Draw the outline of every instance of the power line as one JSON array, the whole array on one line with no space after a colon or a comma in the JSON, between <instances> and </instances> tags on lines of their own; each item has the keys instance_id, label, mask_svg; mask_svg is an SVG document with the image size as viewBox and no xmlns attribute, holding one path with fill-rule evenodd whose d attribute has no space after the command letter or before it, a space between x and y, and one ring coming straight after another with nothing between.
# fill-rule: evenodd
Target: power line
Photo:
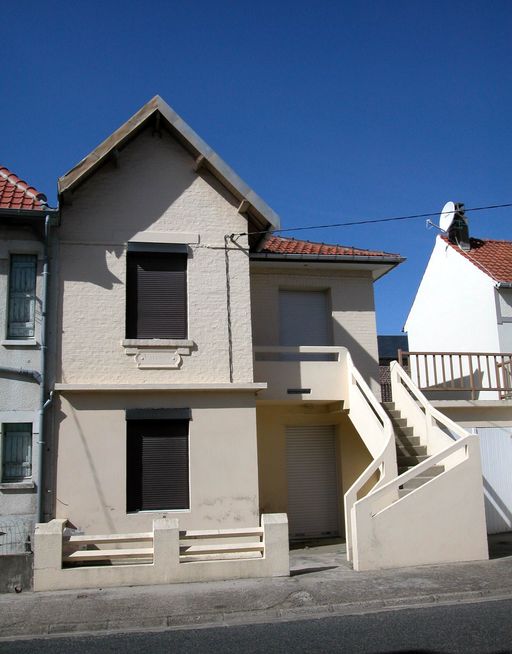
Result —
<instances>
[{"instance_id":1,"label":"power line","mask_svg":"<svg viewBox=\"0 0 512 654\"><path fill-rule=\"evenodd\" d=\"M427 218L439 215L441 213L439 210L434 212L374 219L365 219L357 221L349 221L337 223L289 228L278 229L272 230L272 234L294 231L301 231L317 229L351 226L409 220L421 218ZM468 208L464 208L464 212L487 210L510 207L512 207L512 202L508 203ZM231 234L230 238L245 236L268 234L270 230L259 231L236 234Z\"/></svg>"}]
</instances>

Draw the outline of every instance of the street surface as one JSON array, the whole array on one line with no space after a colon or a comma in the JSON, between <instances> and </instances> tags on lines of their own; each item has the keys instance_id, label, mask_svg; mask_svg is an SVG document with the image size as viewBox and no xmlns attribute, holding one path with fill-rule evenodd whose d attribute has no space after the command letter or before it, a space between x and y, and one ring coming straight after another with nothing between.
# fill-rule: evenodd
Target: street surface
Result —
<instances>
[{"instance_id":1,"label":"street surface","mask_svg":"<svg viewBox=\"0 0 512 654\"><path fill-rule=\"evenodd\" d=\"M294 654L318 652L341 652L349 654L390 654L395 652L421 654L459 653L470 654L499 654L512 653L512 600L496 600L483 602L417 608L289 622L279 621L263 624L194 629L118 633L20 640L0 642L0 653L12 654L32 652L54 654L85 654L101 652L121 652L129 654L142 651L153 654L197 654L217 652L224 654L277 653L290 652Z\"/></svg>"}]
</instances>

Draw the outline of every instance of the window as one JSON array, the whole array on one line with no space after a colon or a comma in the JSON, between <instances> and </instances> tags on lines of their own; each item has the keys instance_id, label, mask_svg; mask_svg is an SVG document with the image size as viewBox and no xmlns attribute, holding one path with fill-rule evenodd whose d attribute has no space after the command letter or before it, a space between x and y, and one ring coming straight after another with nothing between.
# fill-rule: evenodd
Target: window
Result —
<instances>
[{"instance_id":1,"label":"window","mask_svg":"<svg viewBox=\"0 0 512 654\"><path fill-rule=\"evenodd\" d=\"M127 260L127 304L126 337L134 339L148 339L152 338L187 339L187 253L163 252L128 252Z\"/></svg>"},{"instance_id":2,"label":"window","mask_svg":"<svg viewBox=\"0 0 512 654\"><path fill-rule=\"evenodd\" d=\"M37 255L11 255L9 283L8 312L7 339L20 339L35 338L35 306Z\"/></svg>"},{"instance_id":3,"label":"window","mask_svg":"<svg viewBox=\"0 0 512 654\"><path fill-rule=\"evenodd\" d=\"M3 424L2 429L3 433L2 438L2 474L1 481L5 483L14 482L21 482L32 477L32 425L29 423L13 423L11 424Z\"/></svg>"},{"instance_id":4,"label":"window","mask_svg":"<svg viewBox=\"0 0 512 654\"><path fill-rule=\"evenodd\" d=\"M127 512L150 510L178 510L189 509L189 448L188 433L189 421L184 419L145 419L143 420L127 420L127 474L126 478Z\"/></svg>"}]
</instances>

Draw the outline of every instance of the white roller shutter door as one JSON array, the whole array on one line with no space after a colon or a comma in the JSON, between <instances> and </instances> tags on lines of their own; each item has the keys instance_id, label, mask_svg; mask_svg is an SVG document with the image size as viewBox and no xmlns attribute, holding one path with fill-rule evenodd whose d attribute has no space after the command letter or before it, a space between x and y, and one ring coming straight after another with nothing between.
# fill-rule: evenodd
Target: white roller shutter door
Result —
<instances>
[{"instance_id":1,"label":"white roller shutter door","mask_svg":"<svg viewBox=\"0 0 512 654\"><path fill-rule=\"evenodd\" d=\"M482 466L487 530L489 534L511 531L512 527L512 426L503 428L479 428L475 431L479 433L482 459Z\"/></svg>"},{"instance_id":2,"label":"white roller shutter door","mask_svg":"<svg viewBox=\"0 0 512 654\"><path fill-rule=\"evenodd\" d=\"M323 537L333 537L339 535L339 513L335 431L335 426L286 427L287 451L288 507L289 533L291 539Z\"/></svg>"}]
</instances>

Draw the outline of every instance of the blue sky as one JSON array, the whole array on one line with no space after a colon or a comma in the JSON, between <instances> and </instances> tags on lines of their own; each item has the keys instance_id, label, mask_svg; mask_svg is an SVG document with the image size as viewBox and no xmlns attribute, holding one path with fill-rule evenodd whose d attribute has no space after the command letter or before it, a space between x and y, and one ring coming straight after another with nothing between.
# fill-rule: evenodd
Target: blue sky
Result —
<instances>
[{"instance_id":1,"label":"blue sky","mask_svg":"<svg viewBox=\"0 0 512 654\"><path fill-rule=\"evenodd\" d=\"M159 94L192 126L281 217L283 228L438 211L448 200L465 202L466 207L512 202L511 102L512 98L512 4L508 1L421 2L241 1L193 2L56 2L47 0L5 4L0 25L3 61L0 85L1 165L5 165L56 200L56 180L155 94ZM411 221L298 232L297 237L402 253L408 261L376 284L378 333L397 333L402 327L437 234L425 228L425 219ZM470 214L470 232L477 237L512 238L512 208Z\"/></svg>"}]
</instances>

